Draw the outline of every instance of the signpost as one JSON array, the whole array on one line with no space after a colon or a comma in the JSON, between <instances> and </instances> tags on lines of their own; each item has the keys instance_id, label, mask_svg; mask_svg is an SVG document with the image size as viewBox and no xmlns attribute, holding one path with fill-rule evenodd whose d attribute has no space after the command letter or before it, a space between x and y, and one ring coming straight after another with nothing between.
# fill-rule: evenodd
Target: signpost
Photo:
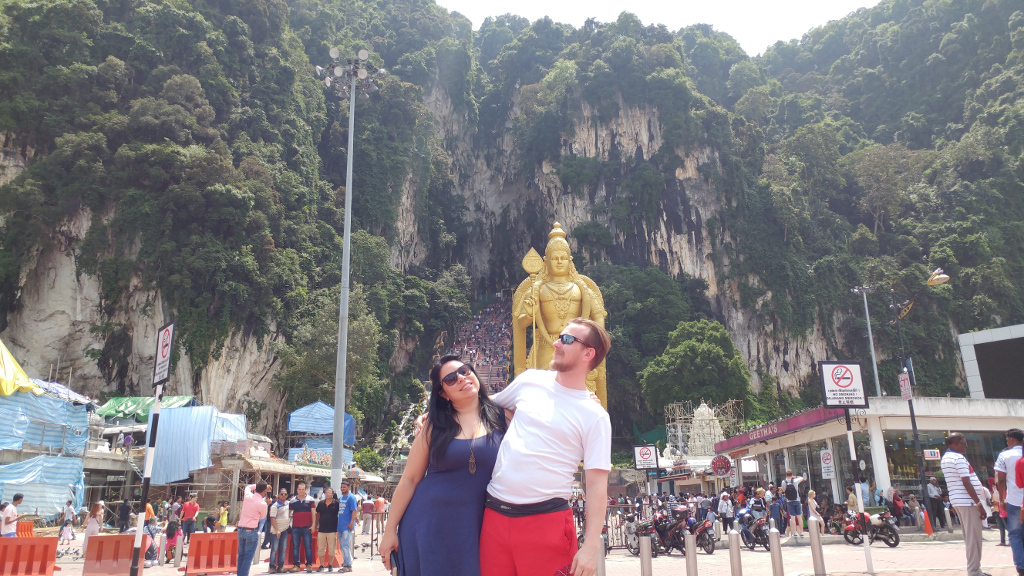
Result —
<instances>
[{"instance_id":1,"label":"signpost","mask_svg":"<svg viewBox=\"0 0 1024 576\"><path fill-rule=\"evenodd\" d=\"M659 469L658 460L658 455L656 446L642 445L644 446L634 446L634 461L636 470L644 470L647 477L647 493L652 494L650 478L650 470L656 471Z\"/></svg>"},{"instance_id":2,"label":"signpost","mask_svg":"<svg viewBox=\"0 0 1024 576\"><path fill-rule=\"evenodd\" d=\"M898 378L901 395L903 400L912 400L912 393L910 377L906 372L898 374Z\"/></svg>"},{"instance_id":3,"label":"signpost","mask_svg":"<svg viewBox=\"0 0 1024 576\"><path fill-rule=\"evenodd\" d=\"M157 337L157 347L155 356L153 384L155 388L155 401L152 412L152 421L148 431L148 440L145 453L144 474L140 501L142 506L146 505L150 486L163 388L164 383L169 380L171 361L173 353L174 322L160 328ZM139 576L139 563L145 523L145 514L139 511L130 571L131 576ZM126 454L126 458L131 458L130 454Z\"/></svg>"},{"instance_id":4,"label":"signpost","mask_svg":"<svg viewBox=\"0 0 1024 576\"><path fill-rule=\"evenodd\" d=\"M936 449L927 449L923 451L923 456L924 460L934 460L936 461L941 460L940 450Z\"/></svg>"},{"instance_id":5,"label":"signpost","mask_svg":"<svg viewBox=\"0 0 1024 576\"><path fill-rule=\"evenodd\" d=\"M850 414L850 409L868 409L868 400L861 376L861 368L858 363L823 361L819 361L818 366L822 379L823 404L825 408L844 408L847 430L847 435L851 464L852 475L859 514L864 515L863 496L861 490L861 483L856 480L860 474ZM869 539L863 538L866 567L868 574L874 574Z\"/></svg>"},{"instance_id":6,"label":"signpost","mask_svg":"<svg viewBox=\"0 0 1024 576\"><path fill-rule=\"evenodd\" d=\"M820 458L822 478L830 480L836 478L836 474L835 463L831 451L826 449L820 452Z\"/></svg>"}]
</instances>

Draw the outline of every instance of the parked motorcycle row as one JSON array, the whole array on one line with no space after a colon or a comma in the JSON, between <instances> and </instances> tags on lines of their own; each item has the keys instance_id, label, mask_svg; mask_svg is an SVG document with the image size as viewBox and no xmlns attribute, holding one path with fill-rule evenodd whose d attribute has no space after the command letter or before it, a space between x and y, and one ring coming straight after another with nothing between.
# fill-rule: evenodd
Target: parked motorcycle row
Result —
<instances>
[{"instance_id":1,"label":"parked motorcycle row","mask_svg":"<svg viewBox=\"0 0 1024 576\"><path fill-rule=\"evenodd\" d=\"M671 554L674 549L685 555L685 533L693 534L696 538L697 547L712 555L715 549L714 531L711 520L699 521L685 504L674 507L665 507L655 512L650 519L638 519L636 514L629 514L625 516L626 548L635 556L639 555L641 538L650 538L652 555Z\"/></svg>"}]
</instances>

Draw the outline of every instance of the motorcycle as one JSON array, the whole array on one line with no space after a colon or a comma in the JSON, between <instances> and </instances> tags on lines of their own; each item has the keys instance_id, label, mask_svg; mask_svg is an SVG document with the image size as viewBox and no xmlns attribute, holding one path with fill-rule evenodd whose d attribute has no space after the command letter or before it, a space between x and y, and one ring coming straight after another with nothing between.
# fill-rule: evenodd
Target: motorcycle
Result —
<instances>
[{"instance_id":1,"label":"motorcycle","mask_svg":"<svg viewBox=\"0 0 1024 576\"><path fill-rule=\"evenodd\" d=\"M602 534L604 537L605 548L604 553L606 557L611 549L611 545L610 540L608 534L608 526L606 523L602 528ZM585 528L579 531L577 540L578 548L582 548L584 541L585 532Z\"/></svg>"},{"instance_id":2,"label":"motorcycle","mask_svg":"<svg viewBox=\"0 0 1024 576\"><path fill-rule=\"evenodd\" d=\"M685 547L683 541L682 532L685 528L684 524L689 511L685 508L664 509L656 513L653 519L654 534L656 537L655 542L660 553L671 554L672 549L675 548L685 555Z\"/></svg>"},{"instance_id":3,"label":"motorcycle","mask_svg":"<svg viewBox=\"0 0 1024 576\"><path fill-rule=\"evenodd\" d=\"M633 556L638 556L640 552L640 543L642 538L649 538L651 541L651 549L652 557L656 557L658 553L657 537L651 520L637 520L635 515L626 515L626 522L624 526L626 548Z\"/></svg>"},{"instance_id":4,"label":"motorcycle","mask_svg":"<svg viewBox=\"0 0 1024 576\"><path fill-rule=\"evenodd\" d=\"M741 528L740 532L741 538L744 543L749 549L753 550L757 545L761 545L766 550L770 550L768 536L767 517L763 515L759 518L755 518L751 510L747 508L743 508L737 512L736 518Z\"/></svg>"},{"instance_id":5,"label":"motorcycle","mask_svg":"<svg viewBox=\"0 0 1024 576\"><path fill-rule=\"evenodd\" d=\"M863 535L867 534L869 543L874 543L875 540L880 540L890 547L897 547L901 541L898 529L889 512L884 510L883 512L874 514L851 512L847 514L847 521L843 534L846 541L851 544L858 545L863 544Z\"/></svg>"},{"instance_id":6,"label":"motorcycle","mask_svg":"<svg viewBox=\"0 0 1024 576\"><path fill-rule=\"evenodd\" d=\"M702 523L691 516L687 520L687 528L690 533L695 535L696 539L696 545L705 551L708 555L713 554L715 547L714 533L712 521L706 518Z\"/></svg>"}]
</instances>

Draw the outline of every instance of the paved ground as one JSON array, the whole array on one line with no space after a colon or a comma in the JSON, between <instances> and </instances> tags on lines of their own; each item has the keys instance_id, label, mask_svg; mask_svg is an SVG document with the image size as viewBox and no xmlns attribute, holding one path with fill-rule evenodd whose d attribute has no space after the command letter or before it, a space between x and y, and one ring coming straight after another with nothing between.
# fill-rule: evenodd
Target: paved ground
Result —
<instances>
[{"instance_id":1,"label":"paved ground","mask_svg":"<svg viewBox=\"0 0 1024 576\"><path fill-rule=\"evenodd\" d=\"M965 554L962 541L939 541L917 542L905 541L893 550L879 542L871 548L875 573L886 576L965 576ZM826 570L830 576L859 576L867 574L863 547L834 542L823 547ZM983 558L983 570L995 576L1016 576L1009 547L998 547L998 531L986 531ZM783 545L784 572L786 576L811 576L813 572L810 546L802 545ZM731 575L728 548L723 546L710 555L699 552L697 557L700 576L727 576ZM622 550L615 549L606 558L606 572L608 576L641 576L639 559ZM744 548L741 554L744 576L766 576L772 574L770 554L762 549L751 551ZM678 576L686 573L686 562L683 556L673 554L655 558L652 562L654 576ZM357 535L357 551L353 575L386 574L378 555L368 559L365 551L359 552L359 546L366 538ZM82 561L68 561L62 558L58 560L62 576L79 576ZM144 573L153 576L169 576L182 573L169 566L145 569ZM267 563L260 563L250 574L266 574ZM81 535L74 545L80 546ZM266 560L265 550L260 558Z\"/></svg>"}]
</instances>

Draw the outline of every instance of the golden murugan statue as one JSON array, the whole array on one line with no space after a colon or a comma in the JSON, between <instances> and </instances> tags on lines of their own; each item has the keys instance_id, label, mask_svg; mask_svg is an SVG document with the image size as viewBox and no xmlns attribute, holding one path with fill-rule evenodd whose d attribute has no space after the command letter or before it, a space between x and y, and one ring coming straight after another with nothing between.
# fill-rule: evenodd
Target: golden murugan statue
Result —
<instances>
[{"instance_id":1,"label":"golden murugan statue","mask_svg":"<svg viewBox=\"0 0 1024 576\"><path fill-rule=\"evenodd\" d=\"M606 313L602 295L597 285L588 277L578 273L572 261L571 250L560 224L556 222L549 236L543 259L532 247L523 261L523 268L531 275L520 284L513 297L512 317L514 364L514 377L528 368L547 369L552 358L554 340L572 319L578 317L588 318L603 326ZM606 364L604 361L588 375L587 385L599 398L607 410ZM533 328L533 347L527 352L527 330ZM539 308L533 305L539 301Z\"/></svg>"}]
</instances>

